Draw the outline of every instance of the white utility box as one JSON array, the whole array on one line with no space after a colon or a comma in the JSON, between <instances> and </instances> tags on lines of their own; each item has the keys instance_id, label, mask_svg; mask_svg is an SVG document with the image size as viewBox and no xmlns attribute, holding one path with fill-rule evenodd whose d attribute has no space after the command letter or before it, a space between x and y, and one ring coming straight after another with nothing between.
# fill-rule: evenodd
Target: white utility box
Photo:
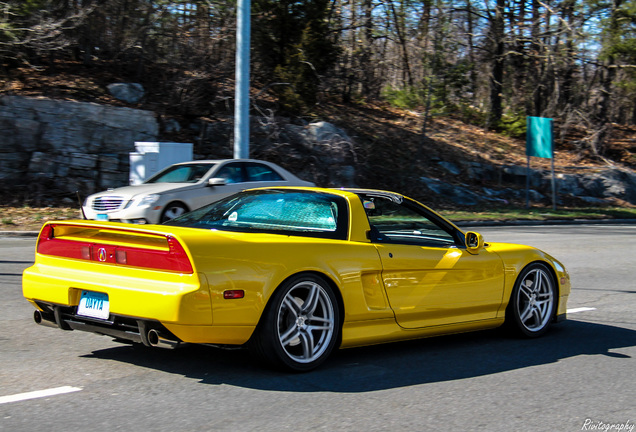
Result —
<instances>
[{"instance_id":1,"label":"white utility box","mask_svg":"<svg viewBox=\"0 0 636 432\"><path fill-rule=\"evenodd\" d=\"M136 152L129 153L130 170L129 181L131 185L139 184L157 172L170 165L181 162L191 161L193 158L193 143L159 142L135 142L135 146Z\"/></svg>"}]
</instances>

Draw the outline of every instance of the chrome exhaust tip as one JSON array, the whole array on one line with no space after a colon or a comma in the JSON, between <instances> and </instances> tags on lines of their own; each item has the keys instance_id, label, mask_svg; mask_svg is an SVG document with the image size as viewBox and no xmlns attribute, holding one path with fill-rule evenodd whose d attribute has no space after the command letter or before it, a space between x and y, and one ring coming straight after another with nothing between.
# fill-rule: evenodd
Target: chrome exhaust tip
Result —
<instances>
[{"instance_id":1,"label":"chrome exhaust tip","mask_svg":"<svg viewBox=\"0 0 636 432\"><path fill-rule=\"evenodd\" d=\"M165 337L156 330L151 328L147 333L147 339L150 346L155 347L167 349L174 349L180 346L182 342L175 340L169 339Z\"/></svg>"},{"instance_id":2,"label":"chrome exhaust tip","mask_svg":"<svg viewBox=\"0 0 636 432\"><path fill-rule=\"evenodd\" d=\"M49 316L45 314L43 314L41 310L37 310L35 311L34 312L33 319L36 324L45 326L53 328L60 328L57 324L53 315Z\"/></svg>"}]
</instances>

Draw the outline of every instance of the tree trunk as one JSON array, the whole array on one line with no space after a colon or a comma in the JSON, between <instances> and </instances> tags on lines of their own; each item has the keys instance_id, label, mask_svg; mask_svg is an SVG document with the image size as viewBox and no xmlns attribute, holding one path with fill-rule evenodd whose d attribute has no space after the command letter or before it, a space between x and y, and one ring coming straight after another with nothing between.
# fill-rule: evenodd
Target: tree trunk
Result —
<instances>
[{"instance_id":1,"label":"tree trunk","mask_svg":"<svg viewBox=\"0 0 636 432\"><path fill-rule=\"evenodd\" d=\"M363 93L372 97L376 97L376 92L374 67L372 63L373 43L374 39L373 38L373 7L372 0L364 0L362 3L363 27L361 34L363 43L361 49L361 65L363 77L362 84Z\"/></svg>"},{"instance_id":2,"label":"tree trunk","mask_svg":"<svg viewBox=\"0 0 636 432\"><path fill-rule=\"evenodd\" d=\"M530 115L535 116L541 116L543 110L545 85L544 80L544 60L545 50L541 42L540 37L541 31L540 27L542 20L539 0L532 0L532 14L531 37L530 59L532 67L530 71L530 75L532 84L532 110Z\"/></svg>"},{"instance_id":3,"label":"tree trunk","mask_svg":"<svg viewBox=\"0 0 636 432\"><path fill-rule=\"evenodd\" d=\"M613 0L608 27L608 34L604 48L606 52L600 79L601 89L601 97L598 106L598 113L596 117L596 130L599 131L591 142L593 152L598 155L602 156L605 149L605 140L608 134L606 132L608 124L611 120L610 115L610 111L612 99L612 88L616 73L615 65L617 60L611 51L613 40L619 30L619 9L623 0Z\"/></svg>"},{"instance_id":4,"label":"tree trunk","mask_svg":"<svg viewBox=\"0 0 636 432\"><path fill-rule=\"evenodd\" d=\"M497 126L501 120L503 114L502 99L504 68L504 20L503 13L505 5L505 0L497 0L494 15L491 15L491 27L490 32L492 49L491 54L490 96L490 111L487 126L492 128Z\"/></svg>"},{"instance_id":5,"label":"tree trunk","mask_svg":"<svg viewBox=\"0 0 636 432\"><path fill-rule=\"evenodd\" d=\"M394 20L395 27L401 49L404 68L403 81L405 81L408 86L413 86L413 80L411 71L407 44L406 37L404 33L405 29L402 28L403 24L403 20L398 14L395 8L395 6L392 0L389 0L389 4L391 9Z\"/></svg>"},{"instance_id":6,"label":"tree trunk","mask_svg":"<svg viewBox=\"0 0 636 432\"><path fill-rule=\"evenodd\" d=\"M472 5L470 0L466 0L466 12L467 30L468 56L470 64L469 74L471 99L473 103L475 102L477 90L477 80L476 61L473 38L474 28Z\"/></svg>"},{"instance_id":7,"label":"tree trunk","mask_svg":"<svg viewBox=\"0 0 636 432\"><path fill-rule=\"evenodd\" d=\"M560 106L569 106L572 102L574 82L575 64L574 58L575 54L574 49L574 0L566 0L563 6L563 19L567 26L564 31L566 40L565 45L565 69L563 73L563 82L561 88Z\"/></svg>"}]
</instances>

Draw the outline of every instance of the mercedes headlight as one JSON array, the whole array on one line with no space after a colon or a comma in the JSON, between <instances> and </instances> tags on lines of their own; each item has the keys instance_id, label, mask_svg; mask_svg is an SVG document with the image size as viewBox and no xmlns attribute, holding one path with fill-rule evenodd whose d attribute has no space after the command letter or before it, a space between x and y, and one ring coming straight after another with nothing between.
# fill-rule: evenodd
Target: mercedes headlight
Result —
<instances>
[{"instance_id":1,"label":"mercedes headlight","mask_svg":"<svg viewBox=\"0 0 636 432\"><path fill-rule=\"evenodd\" d=\"M149 195L143 196L139 201L137 205L139 207L150 206L157 202L160 198L160 194L151 194Z\"/></svg>"}]
</instances>

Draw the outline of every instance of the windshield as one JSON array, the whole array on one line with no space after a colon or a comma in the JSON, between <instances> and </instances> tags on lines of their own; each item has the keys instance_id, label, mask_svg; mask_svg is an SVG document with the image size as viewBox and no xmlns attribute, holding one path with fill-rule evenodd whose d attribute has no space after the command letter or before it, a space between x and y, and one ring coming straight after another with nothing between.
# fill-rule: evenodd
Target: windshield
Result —
<instances>
[{"instance_id":1,"label":"windshield","mask_svg":"<svg viewBox=\"0 0 636 432\"><path fill-rule=\"evenodd\" d=\"M189 227L244 232L257 232L341 239L346 239L348 228L347 206L344 198L322 192L268 189L242 192L171 220L165 224Z\"/></svg>"},{"instance_id":2,"label":"windshield","mask_svg":"<svg viewBox=\"0 0 636 432\"><path fill-rule=\"evenodd\" d=\"M144 182L145 184L154 183L196 183L211 169L216 165L208 163L193 163L191 164L187 164L173 165L153 176Z\"/></svg>"}]
</instances>

